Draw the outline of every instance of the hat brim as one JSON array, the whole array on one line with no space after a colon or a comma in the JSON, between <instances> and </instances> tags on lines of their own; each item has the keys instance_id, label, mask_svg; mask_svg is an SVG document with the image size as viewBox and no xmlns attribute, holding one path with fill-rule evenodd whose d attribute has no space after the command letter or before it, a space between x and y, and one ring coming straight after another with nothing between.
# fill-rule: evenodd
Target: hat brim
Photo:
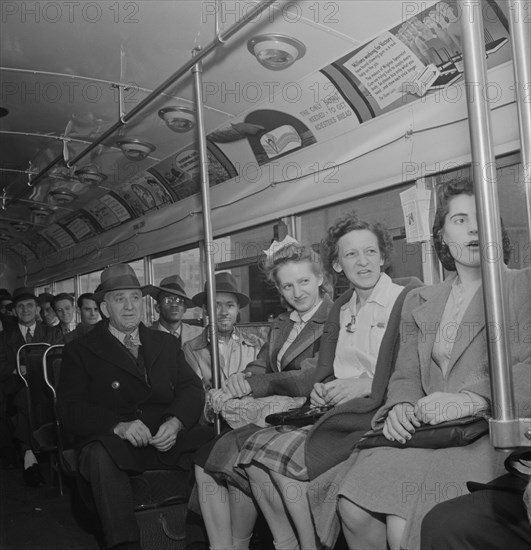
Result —
<instances>
[{"instance_id":1,"label":"hat brim","mask_svg":"<svg viewBox=\"0 0 531 550\"><path fill-rule=\"evenodd\" d=\"M230 290L224 290L220 289L216 292L223 293L233 294L237 296L240 308L246 307L250 302L250 300L248 296L244 294ZM192 299L193 303L198 307L206 306L207 302L207 295L204 291L195 295Z\"/></svg>"},{"instance_id":2,"label":"hat brim","mask_svg":"<svg viewBox=\"0 0 531 550\"><path fill-rule=\"evenodd\" d=\"M104 301L105 294L115 291L120 290L141 290L143 296L147 295L147 286L141 287L133 287L129 285L120 286L108 289L103 289L98 291L93 294L92 299L98 303L100 303Z\"/></svg>"},{"instance_id":3,"label":"hat brim","mask_svg":"<svg viewBox=\"0 0 531 550\"><path fill-rule=\"evenodd\" d=\"M36 301L37 305L40 305L38 301L38 298L33 294L28 293L26 294L21 294L14 298L13 299L12 303L7 305L6 307L9 311L9 308L13 309L16 305L19 302L25 300L32 299Z\"/></svg>"},{"instance_id":4,"label":"hat brim","mask_svg":"<svg viewBox=\"0 0 531 550\"><path fill-rule=\"evenodd\" d=\"M194 307L194 303L186 294L175 289L164 287L155 286L150 284L145 287L146 293L152 297L156 301L158 301L158 297L161 292L181 297L183 298L185 303L185 307L189 308Z\"/></svg>"}]
</instances>

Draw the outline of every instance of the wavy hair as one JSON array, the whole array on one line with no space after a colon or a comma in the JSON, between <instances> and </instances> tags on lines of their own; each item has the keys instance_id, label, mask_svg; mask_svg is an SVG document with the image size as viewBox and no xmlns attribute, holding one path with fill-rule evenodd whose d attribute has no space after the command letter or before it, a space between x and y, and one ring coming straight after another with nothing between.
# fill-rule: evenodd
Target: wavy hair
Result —
<instances>
[{"instance_id":1,"label":"wavy hair","mask_svg":"<svg viewBox=\"0 0 531 550\"><path fill-rule=\"evenodd\" d=\"M466 177L461 177L450 180L439 185L437 189L437 205L432 232L434 247L440 261L446 271L456 271L456 264L449 247L444 241L442 233L447 215L449 211L449 203L452 198L463 194L473 196L474 194L474 188L472 180ZM511 254L511 243L502 220L500 218L501 227L503 255L504 263L508 264Z\"/></svg>"},{"instance_id":2,"label":"wavy hair","mask_svg":"<svg viewBox=\"0 0 531 550\"><path fill-rule=\"evenodd\" d=\"M360 220L355 212L350 212L341 218L337 219L334 224L328 230L327 235L323 243L326 255L325 258L325 267L329 273L335 273L333 267L338 261L339 250L338 243L340 238L352 231L363 230L368 230L376 236L378 243L380 253L384 262L383 270L389 265L393 248L393 241L385 225L378 223L371 223L366 221Z\"/></svg>"}]
</instances>

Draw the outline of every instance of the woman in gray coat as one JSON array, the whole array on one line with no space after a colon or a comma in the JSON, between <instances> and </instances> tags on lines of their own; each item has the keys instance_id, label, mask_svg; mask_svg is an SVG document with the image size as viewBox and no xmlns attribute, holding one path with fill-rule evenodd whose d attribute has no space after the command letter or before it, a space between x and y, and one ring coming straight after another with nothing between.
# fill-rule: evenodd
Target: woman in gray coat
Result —
<instances>
[{"instance_id":1,"label":"woman in gray coat","mask_svg":"<svg viewBox=\"0 0 531 550\"><path fill-rule=\"evenodd\" d=\"M405 302L402 317L401 342L396 369L390 381L387 401L373 418L373 427L383 426L383 434L389 440L405 443L421 424L436 424L468 416L491 416L491 406L486 327L481 286L480 252L475 201L470 180L451 180L438 189L438 207L433 231L436 249L445 269L457 272L438 286L420 288L410 293ZM470 445L433 450L425 449L383 447L361 451L353 465L339 483L338 507L343 529L349 548L381 549L388 543L391 550L402 548L412 550L419 547L421 518L436 504L467 492L466 481L485 482L503 473L503 455L495 453L486 435ZM529 270L513 271L502 266L508 304L511 355L517 406L520 411L529 410L531 351L529 338L531 277ZM489 327L489 336L493 337L495 327Z\"/></svg>"}]
</instances>

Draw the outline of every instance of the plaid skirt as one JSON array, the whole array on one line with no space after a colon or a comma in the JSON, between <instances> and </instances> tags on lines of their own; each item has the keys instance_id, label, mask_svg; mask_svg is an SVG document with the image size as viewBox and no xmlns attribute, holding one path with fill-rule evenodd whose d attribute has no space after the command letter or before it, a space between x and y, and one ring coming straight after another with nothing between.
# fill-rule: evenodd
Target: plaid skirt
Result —
<instances>
[{"instance_id":1,"label":"plaid skirt","mask_svg":"<svg viewBox=\"0 0 531 550\"><path fill-rule=\"evenodd\" d=\"M304 427L280 426L262 429L249 437L245 442L236 460L235 467L236 471L249 464L255 463L271 471L277 472L284 476L301 481L309 481L305 458L305 444L308 432L314 426L310 425Z\"/></svg>"}]
</instances>

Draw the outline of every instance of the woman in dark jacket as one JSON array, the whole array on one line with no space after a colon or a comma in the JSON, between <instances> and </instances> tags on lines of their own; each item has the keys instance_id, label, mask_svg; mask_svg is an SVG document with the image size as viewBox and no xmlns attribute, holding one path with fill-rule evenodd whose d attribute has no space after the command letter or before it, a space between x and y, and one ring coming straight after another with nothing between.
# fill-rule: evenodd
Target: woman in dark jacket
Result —
<instances>
[{"instance_id":1,"label":"woman in dark jacket","mask_svg":"<svg viewBox=\"0 0 531 550\"><path fill-rule=\"evenodd\" d=\"M258 356L243 372L232 375L223 389L218 391L217 400L218 404L229 398L261 398L274 395L291 396L307 396L312 386L308 384L316 365L316 358L320 345L321 334L332 303L324 288L325 278L319 256L310 248L291 240L273 244L264 266L267 277L275 286L292 311L283 313L273 322L268 341L263 347ZM261 428L254 423L228 433L219 439L205 462L200 459L196 461L196 476L201 510L208 532L211 548L241 548L250 538L257 514L253 501L234 487L229 491L224 476L210 474L230 471L239 450L239 442Z\"/></svg>"}]
</instances>

